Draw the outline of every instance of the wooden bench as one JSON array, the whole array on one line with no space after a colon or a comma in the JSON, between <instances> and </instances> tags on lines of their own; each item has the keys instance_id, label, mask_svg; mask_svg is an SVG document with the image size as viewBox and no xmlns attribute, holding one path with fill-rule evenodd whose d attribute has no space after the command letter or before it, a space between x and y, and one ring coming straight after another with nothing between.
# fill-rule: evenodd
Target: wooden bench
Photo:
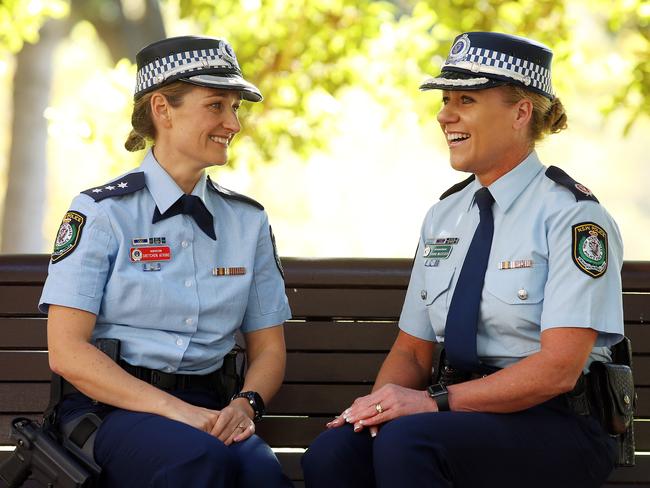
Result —
<instances>
[{"instance_id":1,"label":"wooden bench","mask_svg":"<svg viewBox=\"0 0 650 488\"><path fill-rule=\"evenodd\" d=\"M269 406L269 413L258 426L258 431L277 452L286 472L299 488L303 485L300 464L301 453L324 427L325 422L337 414L355 398L369 392L379 367L397 333L397 322L409 278L411 261L407 259L304 259L288 258L283 260L286 273L286 288L294 317L286 326L288 360L286 377L281 390ZM10 419L17 415L38 418L48 401L50 374L47 361L45 317L37 311L37 303L47 271L48 255L5 255L0 257L0 450L0 461L10 455L8 433ZM632 340L634 351L634 367L638 396L637 420L635 424L637 447L636 468L617 468L605 486L609 488L624 486L650 486L650 454L650 427L650 325L645 323L650 317L650 262L626 262L623 269L624 304L626 333Z\"/></svg>"}]
</instances>

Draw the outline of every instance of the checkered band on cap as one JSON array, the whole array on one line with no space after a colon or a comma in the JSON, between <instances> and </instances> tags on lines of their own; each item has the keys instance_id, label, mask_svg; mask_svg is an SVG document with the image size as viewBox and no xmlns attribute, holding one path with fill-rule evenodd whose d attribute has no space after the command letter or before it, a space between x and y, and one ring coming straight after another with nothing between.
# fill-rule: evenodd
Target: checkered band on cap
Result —
<instances>
[{"instance_id":1,"label":"checkered band on cap","mask_svg":"<svg viewBox=\"0 0 650 488\"><path fill-rule=\"evenodd\" d=\"M470 71L477 74L492 74L510 78L527 86L531 86L553 98L553 93L550 70L533 62L500 52L484 48L471 46L461 60L450 56L443 66L442 72L449 68L455 68Z\"/></svg>"},{"instance_id":2,"label":"checkered band on cap","mask_svg":"<svg viewBox=\"0 0 650 488\"><path fill-rule=\"evenodd\" d=\"M553 53L547 46L527 38L497 32L466 32L457 37L443 66L441 74L424 82L420 88L424 90L434 89L453 90L477 90L490 88L505 84L515 84L553 99L554 95L551 80L551 65Z\"/></svg>"},{"instance_id":3,"label":"checkered band on cap","mask_svg":"<svg viewBox=\"0 0 650 488\"><path fill-rule=\"evenodd\" d=\"M217 48L211 48L186 51L172 54L168 56L159 58L141 67L137 72L135 94L136 96L149 88L160 85L173 76L184 74L191 75L204 73L208 70L212 70L222 68L224 73L231 73L241 76L241 72L235 55L230 46L224 40L218 40Z\"/></svg>"}]
</instances>

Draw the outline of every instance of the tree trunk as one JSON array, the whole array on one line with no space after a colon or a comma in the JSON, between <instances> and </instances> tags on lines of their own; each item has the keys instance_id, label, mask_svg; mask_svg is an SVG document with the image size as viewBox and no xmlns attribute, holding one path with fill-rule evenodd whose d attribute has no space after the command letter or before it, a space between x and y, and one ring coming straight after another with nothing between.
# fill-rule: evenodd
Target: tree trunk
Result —
<instances>
[{"instance_id":1,"label":"tree trunk","mask_svg":"<svg viewBox=\"0 0 650 488\"><path fill-rule=\"evenodd\" d=\"M0 253L31 253L42 252L52 244L45 242L42 225L46 198L47 148L47 122L43 116L49 101L52 82L52 59L54 50L68 30L67 21L51 20L45 23L40 31L40 40L35 44L25 44L23 48L17 55L14 79L12 133L6 194L2 224L2 237Z\"/></svg>"}]
</instances>

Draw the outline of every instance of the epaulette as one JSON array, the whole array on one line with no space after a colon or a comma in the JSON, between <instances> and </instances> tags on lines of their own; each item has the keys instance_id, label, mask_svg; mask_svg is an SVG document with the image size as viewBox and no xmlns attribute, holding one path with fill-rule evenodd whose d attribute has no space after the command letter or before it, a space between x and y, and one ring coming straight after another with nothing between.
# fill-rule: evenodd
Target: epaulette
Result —
<instances>
[{"instance_id":1,"label":"epaulette","mask_svg":"<svg viewBox=\"0 0 650 488\"><path fill-rule=\"evenodd\" d=\"M475 179L475 175L473 174L466 179L454 185L447 190L440 196L440 201L447 197L461 190L471 183Z\"/></svg>"},{"instance_id":2,"label":"epaulette","mask_svg":"<svg viewBox=\"0 0 650 488\"><path fill-rule=\"evenodd\" d=\"M594 201L599 203L598 199L595 196L587 187L577 182L561 169L554 166L550 166L545 173L546 176L558 184L566 188L574 194L576 201L587 200Z\"/></svg>"},{"instance_id":3,"label":"epaulette","mask_svg":"<svg viewBox=\"0 0 650 488\"><path fill-rule=\"evenodd\" d=\"M97 202L107 198L125 195L135 192L144 188L145 186L145 181L144 172L135 172L133 173L129 173L118 179L107 184L98 186L84 191L82 193L87 195L94 199Z\"/></svg>"},{"instance_id":4,"label":"epaulette","mask_svg":"<svg viewBox=\"0 0 650 488\"><path fill-rule=\"evenodd\" d=\"M216 192L225 198L232 199L244 202L254 206L260 210L264 210L263 205L251 198L237 193L220 186L216 183L211 180L209 176L207 178L208 187L212 190Z\"/></svg>"}]
</instances>

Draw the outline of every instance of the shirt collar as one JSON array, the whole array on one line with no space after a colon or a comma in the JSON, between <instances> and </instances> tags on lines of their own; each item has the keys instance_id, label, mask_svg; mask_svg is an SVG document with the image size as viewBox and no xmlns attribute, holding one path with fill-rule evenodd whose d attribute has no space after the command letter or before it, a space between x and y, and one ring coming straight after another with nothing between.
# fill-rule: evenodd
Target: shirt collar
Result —
<instances>
[{"instance_id":1,"label":"shirt collar","mask_svg":"<svg viewBox=\"0 0 650 488\"><path fill-rule=\"evenodd\" d=\"M544 167L540 161L535 151L532 151L524 160L509 172L498 179L489 186L490 191L501 211L506 212L516 199L524 190L533 179Z\"/></svg>"},{"instance_id":2,"label":"shirt collar","mask_svg":"<svg viewBox=\"0 0 650 488\"><path fill-rule=\"evenodd\" d=\"M535 151L532 151L525 159L514 168L494 182L488 187L498 206L502 212L506 212L516 199L523 191L533 179L544 167L540 161ZM470 185L470 192L471 196L468 209L468 212L474 204L474 193L482 186L476 178Z\"/></svg>"},{"instance_id":3,"label":"shirt collar","mask_svg":"<svg viewBox=\"0 0 650 488\"><path fill-rule=\"evenodd\" d=\"M160 213L166 212L184 193L173 179L158 162L155 158L152 149L149 149L139 169L144 172L146 185L153 198ZM203 171L191 194L198 196L201 200L205 202L206 181L206 175Z\"/></svg>"}]
</instances>

